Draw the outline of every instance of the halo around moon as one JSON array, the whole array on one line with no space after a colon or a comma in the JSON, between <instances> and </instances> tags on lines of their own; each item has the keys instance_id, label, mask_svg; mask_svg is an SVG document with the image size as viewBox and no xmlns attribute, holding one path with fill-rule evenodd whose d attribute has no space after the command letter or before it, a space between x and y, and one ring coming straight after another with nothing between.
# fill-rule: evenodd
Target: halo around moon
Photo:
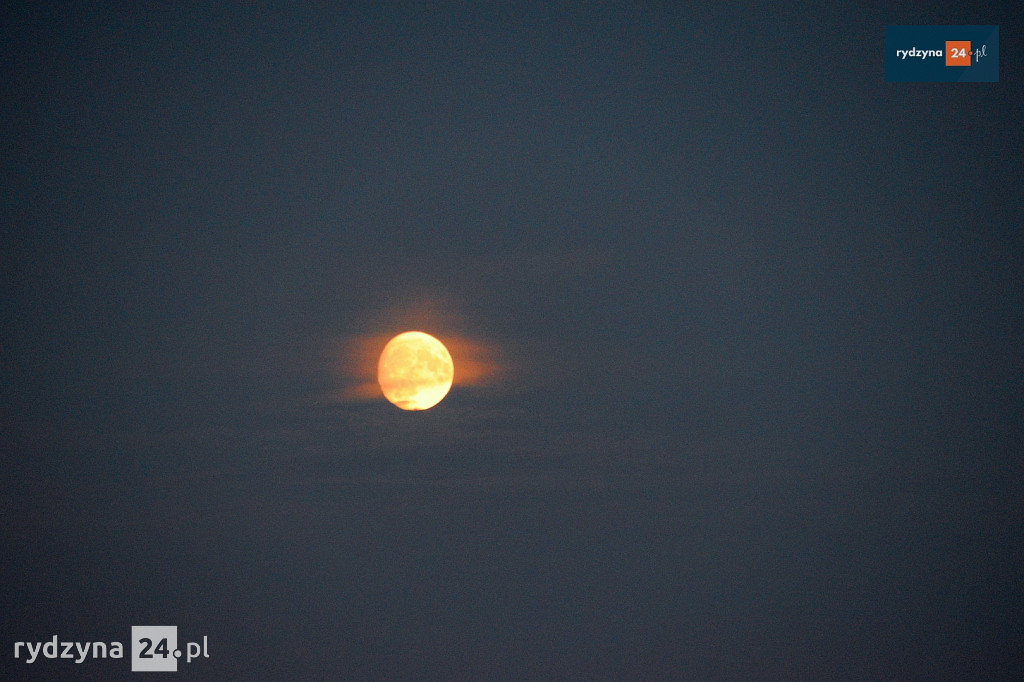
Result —
<instances>
[{"instance_id":1,"label":"halo around moon","mask_svg":"<svg viewBox=\"0 0 1024 682\"><path fill-rule=\"evenodd\" d=\"M424 410L433 407L446 396L452 386L454 375L454 365L450 354L443 344L433 336L422 332L411 331L398 334L387 343L378 360L378 380L382 393L391 403L404 410Z\"/></svg>"}]
</instances>

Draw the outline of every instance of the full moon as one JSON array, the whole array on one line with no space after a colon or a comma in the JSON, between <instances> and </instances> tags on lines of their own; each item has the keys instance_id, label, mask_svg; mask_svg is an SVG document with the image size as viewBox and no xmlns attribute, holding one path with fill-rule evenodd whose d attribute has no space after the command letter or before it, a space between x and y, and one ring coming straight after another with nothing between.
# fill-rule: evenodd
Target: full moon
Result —
<instances>
[{"instance_id":1,"label":"full moon","mask_svg":"<svg viewBox=\"0 0 1024 682\"><path fill-rule=\"evenodd\" d=\"M426 410L439 403L448 393L453 383L454 367L451 356L443 344L431 335L416 330L397 335L388 342L381 354L378 364L378 382L384 395L391 403L404 410Z\"/></svg>"}]
</instances>

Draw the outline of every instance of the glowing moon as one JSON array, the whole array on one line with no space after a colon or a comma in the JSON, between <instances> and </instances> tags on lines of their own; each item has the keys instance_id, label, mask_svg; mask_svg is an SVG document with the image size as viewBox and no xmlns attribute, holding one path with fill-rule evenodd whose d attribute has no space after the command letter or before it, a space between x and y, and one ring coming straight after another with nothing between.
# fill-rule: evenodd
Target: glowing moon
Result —
<instances>
[{"instance_id":1,"label":"glowing moon","mask_svg":"<svg viewBox=\"0 0 1024 682\"><path fill-rule=\"evenodd\" d=\"M453 383L454 367L450 353L439 340L423 332L411 331L397 335L388 342L381 354L378 364L378 382L384 395L391 403L404 410L426 410L439 403L448 393Z\"/></svg>"}]
</instances>

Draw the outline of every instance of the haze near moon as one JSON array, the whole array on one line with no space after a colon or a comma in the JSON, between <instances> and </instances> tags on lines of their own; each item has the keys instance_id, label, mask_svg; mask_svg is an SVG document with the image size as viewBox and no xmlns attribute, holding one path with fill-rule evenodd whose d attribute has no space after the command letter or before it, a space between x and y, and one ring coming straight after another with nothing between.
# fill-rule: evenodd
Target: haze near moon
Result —
<instances>
[{"instance_id":1,"label":"haze near moon","mask_svg":"<svg viewBox=\"0 0 1024 682\"><path fill-rule=\"evenodd\" d=\"M448 393L453 383L454 367L451 356L443 344L433 336L418 331L400 333L388 342L381 354L378 363L378 382L384 395L391 403L404 410L426 410L439 403Z\"/></svg>"}]
</instances>

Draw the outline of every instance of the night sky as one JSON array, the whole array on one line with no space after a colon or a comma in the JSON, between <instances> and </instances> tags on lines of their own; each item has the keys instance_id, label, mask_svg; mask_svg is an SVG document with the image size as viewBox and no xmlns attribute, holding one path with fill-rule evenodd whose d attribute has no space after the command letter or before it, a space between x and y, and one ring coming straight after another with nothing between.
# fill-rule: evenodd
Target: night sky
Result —
<instances>
[{"instance_id":1,"label":"night sky","mask_svg":"<svg viewBox=\"0 0 1024 682\"><path fill-rule=\"evenodd\" d=\"M1021 679L1024 674L1024 105L1017 3L914 3L901 10L815 3L404 3L130 3L8 5L0 14L0 671L8 679L133 679L129 661L14 660L14 641L130 641L131 625L177 625L181 642L208 636L210 658L179 665L180 679L316 680ZM999 24L999 83L885 83L883 41L887 24ZM455 357L456 386L430 411L401 412L375 390L376 357L390 336L413 328L438 336Z\"/></svg>"}]
</instances>

